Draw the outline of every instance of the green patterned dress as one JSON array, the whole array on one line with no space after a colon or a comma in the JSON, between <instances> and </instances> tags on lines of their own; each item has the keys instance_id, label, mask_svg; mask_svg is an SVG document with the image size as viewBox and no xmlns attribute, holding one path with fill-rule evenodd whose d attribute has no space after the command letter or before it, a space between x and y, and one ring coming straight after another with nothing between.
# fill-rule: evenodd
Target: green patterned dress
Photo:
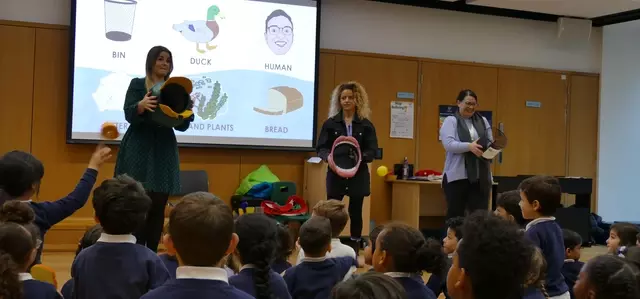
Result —
<instances>
[{"instance_id":1,"label":"green patterned dress","mask_svg":"<svg viewBox=\"0 0 640 299\"><path fill-rule=\"evenodd\" d=\"M131 82L126 94L124 106L125 118L130 124L121 142L116 162L115 175L126 174L142 183L146 191L169 194L175 194L180 191L179 160L176 137L173 129L159 126L150 121L149 112L145 111L142 115L137 115L137 103L143 99L147 92L144 78L134 78ZM174 129L180 131L187 131L192 120L192 118Z\"/></svg>"}]
</instances>

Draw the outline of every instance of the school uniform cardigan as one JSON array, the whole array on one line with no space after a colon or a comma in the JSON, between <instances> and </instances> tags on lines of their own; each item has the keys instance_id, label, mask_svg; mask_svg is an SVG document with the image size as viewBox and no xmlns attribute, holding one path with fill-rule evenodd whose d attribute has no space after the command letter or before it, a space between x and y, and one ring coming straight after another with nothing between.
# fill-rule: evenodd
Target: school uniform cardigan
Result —
<instances>
[{"instance_id":1,"label":"school uniform cardigan","mask_svg":"<svg viewBox=\"0 0 640 299\"><path fill-rule=\"evenodd\" d=\"M351 257L328 258L324 257L316 258L310 258L306 257L301 264L295 266L285 271L283 276L290 294L293 299L325 299L329 298L332 288L341 281L349 279L356 269L357 264L356 260Z\"/></svg>"},{"instance_id":2,"label":"school uniform cardigan","mask_svg":"<svg viewBox=\"0 0 640 299\"><path fill-rule=\"evenodd\" d=\"M156 253L145 247L137 244L134 235L109 235L103 233L95 244L81 251L72 264L71 275L73 279L73 298L81 299L139 298L150 290L157 288L170 279L170 274Z\"/></svg>"},{"instance_id":3,"label":"school uniform cardigan","mask_svg":"<svg viewBox=\"0 0 640 299\"><path fill-rule=\"evenodd\" d=\"M545 285L547 293L551 297L562 295L570 290L569 289L561 272L565 258L565 252L563 236L561 228L556 222L554 217L543 217L531 221L526 227L525 232L525 236L541 249L543 255L547 263L546 281Z\"/></svg>"},{"instance_id":4,"label":"school uniform cardigan","mask_svg":"<svg viewBox=\"0 0 640 299\"><path fill-rule=\"evenodd\" d=\"M388 272L384 274L392 277L402 285L407 295L407 299L436 299L437 297L430 288L426 286L422 278L419 274L413 273Z\"/></svg>"},{"instance_id":5,"label":"school uniform cardigan","mask_svg":"<svg viewBox=\"0 0 640 299\"><path fill-rule=\"evenodd\" d=\"M241 268L239 274L229 277L229 284L245 292L254 297L256 297L256 292L254 276L255 269L253 265L246 265ZM286 284L282 276L270 269L269 274L269 288L271 293L275 295L275 298L282 299L292 299Z\"/></svg>"},{"instance_id":6,"label":"school uniform cardigan","mask_svg":"<svg viewBox=\"0 0 640 299\"><path fill-rule=\"evenodd\" d=\"M55 201L47 202L42 202L28 201L35 214L35 219L34 224L39 228L41 240L44 242L45 235L51 227L55 225L70 216L85 205L95 184L98 172L96 169L86 169L82 177L72 192L65 197ZM36 257L36 264L39 264L43 246L41 244Z\"/></svg>"},{"instance_id":7,"label":"school uniform cardigan","mask_svg":"<svg viewBox=\"0 0 640 299\"><path fill-rule=\"evenodd\" d=\"M19 278L22 283L23 293L23 299L62 299L62 297L57 291L53 285L42 281L34 280L31 274L27 273L20 273Z\"/></svg>"},{"instance_id":8,"label":"school uniform cardigan","mask_svg":"<svg viewBox=\"0 0 640 299\"><path fill-rule=\"evenodd\" d=\"M228 282L227 273L223 268L207 267L200 267L180 266L176 272L176 278L142 296L141 299L207 299L214 298L237 299L255 299L252 296L232 286Z\"/></svg>"}]
</instances>

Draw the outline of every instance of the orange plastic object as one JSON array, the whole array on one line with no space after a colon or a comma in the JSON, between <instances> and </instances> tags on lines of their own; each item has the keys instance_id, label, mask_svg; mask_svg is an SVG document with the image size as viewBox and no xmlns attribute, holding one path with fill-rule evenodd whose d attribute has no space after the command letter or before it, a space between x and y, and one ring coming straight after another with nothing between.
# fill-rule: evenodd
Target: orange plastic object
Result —
<instances>
[{"instance_id":1,"label":"orange plastic object","mask_svg":"<svg viewBox=\"0 0 640 299\"><path fill-rule=\"evenodd\" d=\"M101 136L106 139L115 139L119 137L119 133L116 124L109 122L104 122L101 128Z\"/></svg>"}]
</instances>

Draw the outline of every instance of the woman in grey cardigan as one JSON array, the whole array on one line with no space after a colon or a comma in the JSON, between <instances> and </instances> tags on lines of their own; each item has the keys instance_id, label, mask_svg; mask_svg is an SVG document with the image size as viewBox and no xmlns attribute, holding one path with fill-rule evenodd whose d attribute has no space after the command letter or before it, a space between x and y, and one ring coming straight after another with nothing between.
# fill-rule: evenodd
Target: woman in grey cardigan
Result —
<instances>
[{"instance_id":1,"label":"woman in grey cardigan","mask_svg":"<svg viewBox=\"0 0 640 299\"><path fill-rule=\"evenodd\" d=\"M440 131L440 138L446 153L443 182L443 187L447 204L447 219L465 215L465 211L472 212L479 209L487 209L492 180L489 160L482 158L483 148L488 147L493 138L490 123L475 110L478 104L477 95L472 91L467 89L460 92L457 98L458 109L453 116L448 116L444 121Z\"/></svg>"}]
</instances>

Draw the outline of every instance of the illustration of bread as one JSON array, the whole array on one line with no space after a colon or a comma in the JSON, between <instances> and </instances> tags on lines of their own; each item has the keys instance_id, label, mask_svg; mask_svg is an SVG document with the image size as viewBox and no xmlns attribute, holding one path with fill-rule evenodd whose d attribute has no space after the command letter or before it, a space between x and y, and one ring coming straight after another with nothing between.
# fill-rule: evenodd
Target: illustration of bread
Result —
<instances>
[{"instance_id":1,"label":"illustration of bread","mask_svg":"<svg viewBox=\"0 0 640 299\"><path fill-rule=\"evenodd\" d=\"M254 111L267 115L281 115L292 112L303 107L303 96L297 89L285 86L277 86L279 87L274 87L268 90L267 95L267 107L254 107Z\"/></svg>"}]
</instances>

